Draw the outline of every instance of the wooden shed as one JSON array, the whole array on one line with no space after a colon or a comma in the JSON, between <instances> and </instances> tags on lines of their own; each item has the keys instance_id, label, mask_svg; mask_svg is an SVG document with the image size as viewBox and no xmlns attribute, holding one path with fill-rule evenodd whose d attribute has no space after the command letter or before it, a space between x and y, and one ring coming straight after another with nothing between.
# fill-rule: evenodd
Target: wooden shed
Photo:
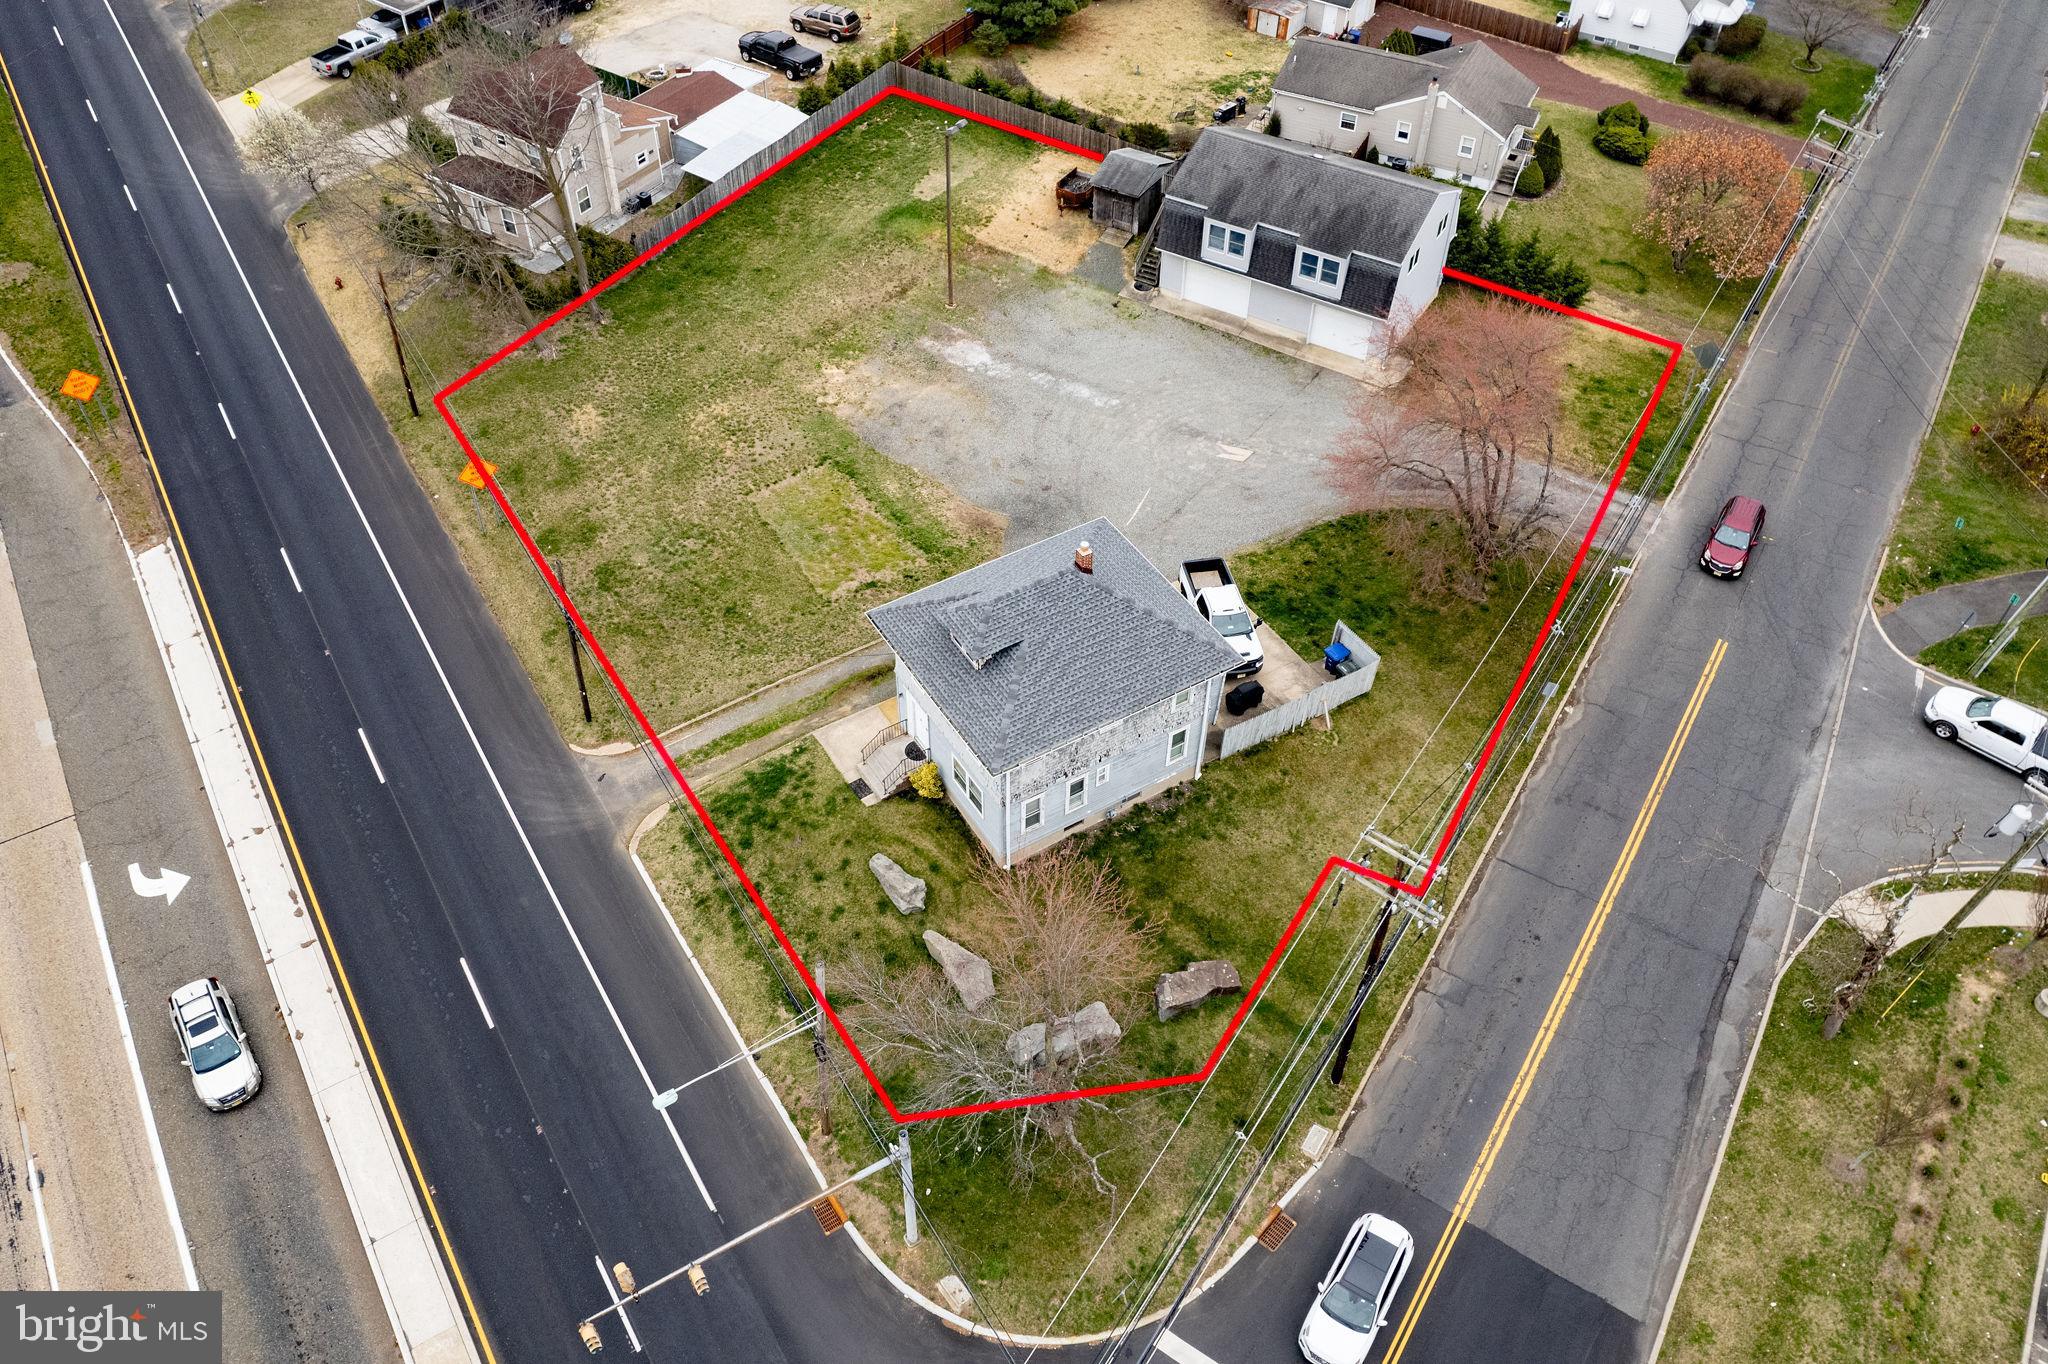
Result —
<instances>
[{"instance_id":1,"label":"wooden shed","mask_svg":"<svg viewBox=\"0 0 2048 1364\"><path fill-rule=\"evenodd\" d=\"M1091 221L1107 228L1119 229L1135 236L1145 231L1161 204L1164 178L1171 163L1168 158L1127 147L1114 149L1106 155L1092 180Z\"/></svg>"},{"instance_id":2,"label":"wooden shed","mask_svg":"<svg viewBox=\"0 0 2048 1364\"><path fill-rule=\"evenodd\" d=\"M1250 0L1246 8L1246 28L1260 35L1288 41L1298 33L1311 31L1304 22L1307 7L1306 0Z\"/></svg>"}]
</instances>

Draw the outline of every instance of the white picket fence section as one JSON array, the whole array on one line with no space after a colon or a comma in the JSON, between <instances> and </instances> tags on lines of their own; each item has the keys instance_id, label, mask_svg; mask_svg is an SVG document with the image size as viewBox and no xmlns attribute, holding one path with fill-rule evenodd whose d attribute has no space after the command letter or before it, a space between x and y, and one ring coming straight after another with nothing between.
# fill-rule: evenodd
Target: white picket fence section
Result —
<instances>
[{"instance_id":1,"label":"white picket fence section","mask_svg":"<svg viewBox=\"0 0 2048 1364\"><path fill-rule=\"evenodd\" d=\"M1369 691L1373 687L1380 661L1379 653L1339 620L1333 633L1333 642L1346 644L1361 665L1356 672L1334 679L1293 700L1222 731L1220 756L1228 757L1277 736L1298 729L1317 717L1326 717L1337 706Z\"/></svg>"}]
</instances>

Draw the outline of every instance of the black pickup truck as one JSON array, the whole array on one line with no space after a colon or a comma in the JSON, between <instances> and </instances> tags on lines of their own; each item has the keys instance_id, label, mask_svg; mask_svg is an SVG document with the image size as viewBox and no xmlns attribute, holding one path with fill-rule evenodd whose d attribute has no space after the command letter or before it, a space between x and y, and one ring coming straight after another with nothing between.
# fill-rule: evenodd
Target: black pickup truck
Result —
<instances>
[{"instance_id":1,"label":"black pickup truck","mask_svg":"<svg viewBox=\"0 0 2048 1364\"><path fill-rule=\"evenodd\" d=\"M799 44L790 34L779 31L757 31L743 34L738 45L740 54L744 61L759 63L779 71L791 80L802 80L814 75L823 67L823 57L819 52Z\"/></svg>"}]
</instances>

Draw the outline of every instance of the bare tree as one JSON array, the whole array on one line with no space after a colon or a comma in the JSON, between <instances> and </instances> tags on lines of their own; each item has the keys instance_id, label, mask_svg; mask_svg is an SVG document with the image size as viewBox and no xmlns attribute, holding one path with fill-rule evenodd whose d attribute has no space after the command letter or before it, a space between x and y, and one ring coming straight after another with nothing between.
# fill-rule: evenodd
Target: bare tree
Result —
<instances>
[{"instance_id":1,"label":"bare tree","mask_svg":"<svg viewBox=\"0 0 2048 1364\"><path fill-rule=\"evenodd\" d=\"M1962 840L1966 825L1959 820L1949 832L1930 834L1928 854L1898 894L1873 900L1868 913L1852 924L1863 940L1854 966L1846 978L1833 988L1829 1012L1823 1024L1822 1035L1829 1040L1837 1036L1846 1020L1860 1004L1894 948L1900 928L1916 897Z\"/></svg>"},{"instance_id":2,"label":"bare tree","mask_svg":"<svg viewBox=\"0 0 2048 1364\"><path fill-rule=\"evenodd\" d=\"M1800 66L1807 71L1820 70L1815 55L1820 47L1861 27L1874 25L1877 21L1877 10L1872 0L1782 0L1782 11L1791 17L1791 26L1806 47Z\"/></svg>"},{"instance_id":3,"label":"bare tree","mask_svg":"<svg viewBox=\"0 0 2048 1364\"><path fill-rule=\"evenodd\" d=\"M2048 869L2036 871L2028 888L2029 906L2030 942L2039 942L2048 939Z\"/></svg>"},{"instance_id":4,"label":"bare tree","mask_svg":"<svg viewBox=\"0 0 2048 1364\"><path fill-rule=\"evenodd\" d=\"M337 126L317 123L295 108L282 107L258 111L253 126L242 143L245 156L255 166L276 176L304 182L309 195L317 195L327 182L346 174L354 167Z\"/></svg>"},{"instance_id":5,"label":"bare tree","mask_svg":"<svg viewBox=\"0 0 2048 1364\"><path fill-rule=\"evenodd\" d=\"M979 879L993 901L986 946L997 989L996 999L978 1011L969 1011L939 971L929 965L890 974L871 956L835 965L836 980L855 1002L845 1019L873 1060L911 1064L920 1108L950 1108L1082 1089L1113 1063L1119 1038L1083 1039L1064 1047L1054 1040L1076 1013L1099 1000L1115 1015L1127 1013L1153 969L1148 953L1153 930L1134 922L1128 895L1109 868L1083 858L1070 847L1044 853L1007 872L987 863ZM1007 1150L1014 1178L1028 1181L1046 1147L1077 1159L1097 1190L1114 1198L1116 1188L1102 1173L1104 1150L1079 1129L1083 1112L1108 1110L1100 1099L1068 1099L969 1115L939 1129L955 1148L980 1146L992 1131ZM1035 1025L1046 1028L1037 1046L1019 1034Z\"/></svg>"},{"instance_id":6,"label":"bare tree","mask_svg":"<svg viewBox=\"0 0 2048 1364\"><path fill-rule=\"evenodd\" d=\"M1931 1076L1896 1093L1890 1088L1882 1089L1870 1147L1857 1155L1852 1163L1859 1168L1872 1155L1879 1151L1921 1140L1927 1133L1936 1115L1945 1107L1943 1088Z\"/></svg>"},{"instance_id":7,"label":"bare tree","mask_svg":"<svg viewBox=\"0 0 2048 1364\"><path fill-rule=\"evenodd\" d=\"M1547 503L1554 461L1565 324L1550 313L1492 295L1459 291L1439 300L1393 346L1409 372L1391 395L1361 393L1353 425L1330 458L1332 481L1362 507L1381 506L1400 497L1402 484L1416 485L1450 502L1473 558L1472 595L1481 595L1490 570L1529 547Z\"/></svg>"}]
</instances>

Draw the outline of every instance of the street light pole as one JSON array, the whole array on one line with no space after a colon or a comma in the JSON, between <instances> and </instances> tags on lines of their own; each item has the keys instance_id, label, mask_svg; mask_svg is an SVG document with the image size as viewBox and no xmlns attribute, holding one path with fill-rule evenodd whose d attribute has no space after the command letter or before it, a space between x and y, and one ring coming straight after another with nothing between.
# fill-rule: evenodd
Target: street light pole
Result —
<instances>
[{"instance_id":1,"label":"street light pole","mask_svg":"<svg viewBox=\"0 0 2048 1364\"><path fill-rule=\"evenodd\" d=\"M1906 966L1917 966L1957 933L1969 917L2015 868L2021 859L2048 838L2048 816L2035 824L2032 805L2017 803L1990 833L1992 837L2000 833L2019 835L2018 842L2003 864L1958 909L1936 934L1930 936ZM2030 785L2030 790L2042 790Z\"/></svg>"},{"instance_id":2,"label":"street light pole","mask_svg":"<svg viewBox=\"0 0 2048 1364\"><path fill-rule=\"evenodd\" d=\"M952 309L955 305L953 235L951 201L951 147L955 136L968 125L964 118L942 128L944 148L945 182L945 216L947 291L947 308Z\"/></svg>"}]
</instances>

